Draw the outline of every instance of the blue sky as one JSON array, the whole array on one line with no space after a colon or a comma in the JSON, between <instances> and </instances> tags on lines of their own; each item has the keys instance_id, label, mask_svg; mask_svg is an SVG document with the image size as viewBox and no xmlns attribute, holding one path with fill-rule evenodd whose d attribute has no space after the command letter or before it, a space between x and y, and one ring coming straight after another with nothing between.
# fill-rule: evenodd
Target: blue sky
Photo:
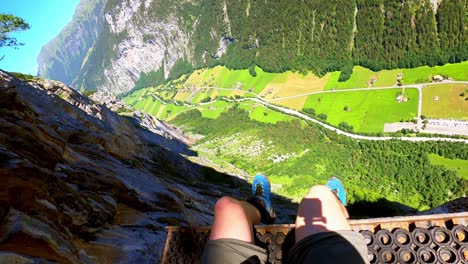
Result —
<instances>
[{"instance_id":1,"label":"blue sky","mask_svg":"<svg viewBox=\"0 0 468 264\"><path fill-rule=\"evenodd\" d=\"M74 11L80 0L0 0L0 13L6 13L21 17L32 27L28 30L16 33L11 35L17 38L19 42L25 43L25 45L20 47L16 50L9 47L4 47L0 48L0 58L5 55L4 59L0 63L0 69L8 71L25 73L37 75L37 57L42 47L59 33L66 24L71 21Z\"/></svg>"}]
</instances>

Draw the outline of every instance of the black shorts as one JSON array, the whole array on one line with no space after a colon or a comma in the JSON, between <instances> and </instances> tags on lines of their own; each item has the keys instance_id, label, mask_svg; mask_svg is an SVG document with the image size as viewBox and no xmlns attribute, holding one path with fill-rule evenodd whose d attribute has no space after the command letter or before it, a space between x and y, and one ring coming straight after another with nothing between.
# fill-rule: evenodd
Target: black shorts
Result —
<instances>
[{"instance_id":1,"label":"black shorts","mask_svg":"<svg viewBox=\"0 0 468 264\"><path fill-rule=\"evenodd\" d=\"M288 263L369 263L368 258L367 246L361 234L353 231L345 231L325 232L312 235L305 238L294 245L291 249L289 253ZM268 256L266 250L253 244L235 239L221 239L208 241L202 256L201 263L230 263L234 264L245 263L266 263Z\"/></svg>"}]
</instances>

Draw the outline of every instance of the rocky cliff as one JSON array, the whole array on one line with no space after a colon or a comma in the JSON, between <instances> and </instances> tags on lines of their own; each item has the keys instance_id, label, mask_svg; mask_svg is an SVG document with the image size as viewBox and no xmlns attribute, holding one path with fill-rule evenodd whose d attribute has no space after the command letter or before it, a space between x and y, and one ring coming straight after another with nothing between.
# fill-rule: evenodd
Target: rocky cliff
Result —
<instances>
[{"instance_id":1,"label":"rocky cliff","mask_svg":"<svg viewBox=\"0 0 468 264\"><path fill-rule=\"evenodd\" d=\"M140 0L111 1L103 0L83 0L78 7L76 13L84 13L79 7L85 5L93 12L86 13L88 19L79 20L75 17L82 17L76 14L72 23L66 27L62 33L43 48L38 59L40 76L63 81L78 89L91 90L97 89L119 93L127 91L133 88L141 73L146 73L160 69L165 70L165 77L168 77L170 71L178 61L188 61L195 65L194 54L200 54L199 50L203 50L204 56L211 58L212 54L222 55L223 50L217 51L223 31L219 30L217 24L208 25L208 20L213 17L205 9L211 7L203 1L196 1L192 2L180 0L174 1ZM202 46L194 43L202 30L207 30L210 34L209 38L203 37ZM70 50L72 44L80 47ZM67 51L73 51L72 55L67 55ZM201 16L204 12L208 16Z\"/></svg>"},{"instance_id":2,"label":"rocky cliff","mask_svg":"<svg viewBox=\"0 0 468 264\"><path fill-rule=\"evenodd\" d=\"M195 155L175 135L182 136L163 124L155 125L139 115L146 127L141 126L138 119L120 116L59 82L39 79L26 83L0 70L0 182L0 260L12 263L157 263L162 253L166 232L164 227L168 225L209 225L212 220L212 207L217 198L224 194L239 197L246 197L249 189L245 181L225 175L189 161L186 157ZM280 221L287 222L294 213L293 209L279 212ZM276 203L291 205L287 200L277 197Z\"/></svg>"},{"instance_id":3,"label":"rocky cliff","mask_svg":"<svg viewBox=\"0 0 468 264\"><path fill-rule=\"evenodd\" d=\"M78 5L72 20L61 32L58 36L53 39L43 47L38 58L38 76L48 76L55 80L70 84L78 82L77 76L85 64L87 59L92 52L95 42L103 28L103 19L102 14L107 0L82 0Z\"/></svg>"}]
</instances>

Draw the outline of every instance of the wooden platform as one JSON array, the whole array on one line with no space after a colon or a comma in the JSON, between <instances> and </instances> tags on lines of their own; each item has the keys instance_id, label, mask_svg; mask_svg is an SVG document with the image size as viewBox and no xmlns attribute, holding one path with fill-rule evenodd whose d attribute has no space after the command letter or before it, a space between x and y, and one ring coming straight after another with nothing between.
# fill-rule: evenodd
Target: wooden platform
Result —
<instances>
[{"instance_id":1,"label":"wooden platform","mask_svg":"<svg viewBox=\"0 0 468 264\"><path fill-rule=\"evenodd\" d=\"M462 213L403 217L379 218L360 220L348 220L353 230L362 234L367 242L370 263L468 263L468 212ZM179 227L169 226L162 263L198 263L210 233L210 227ZM290 224L283 225L259 225L254 227L255 231L256 244L269 250L269 263L282 263L282 259L287 259L287 254L294 242L294 225Z\"/></svg>"}]
</instances>

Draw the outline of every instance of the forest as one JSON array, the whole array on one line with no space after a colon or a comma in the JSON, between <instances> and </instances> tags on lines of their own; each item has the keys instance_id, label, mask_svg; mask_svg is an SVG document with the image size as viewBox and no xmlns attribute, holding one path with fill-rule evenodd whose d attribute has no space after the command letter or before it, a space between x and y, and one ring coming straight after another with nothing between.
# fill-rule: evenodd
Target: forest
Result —
<instances>
[{"instance_id":1,"label":"forest","mask_svg":"<svg viewBox=\"0 0 468 264\"><path fill-rule=\"evenodd\" d=\"M362 203L379 203L383 199L421 210L436 207L452 199L468 194L468 180L442 166L431 164L427 154L431 153L448 158L468 159L467 144L443 142L403 142L398 140L384 141L359 141L342 136L316 125L296 120L274 124L261 123L250 119L247 112L235 107L213 120L202 118L199 110L192 110L176 117L172 122L191 132L207 136L196 144L216 152L216 156L252 174L263 172L270 176L273 183L282 184L281 194L291 197L300 198L313 184L324 183L331 175L336 176L343 180L349 196L350 203L357 211ZM258 145L258 142L269 142L263 150L250 157L246 153L249 145ZM268 157L287 153L302 153L281 162L271 162ZM402 213L399 208L390 215ZM240 142L237 146L234 142Z\"/></svg>"},{"instance_id":2,"label":"forest","mask_svg":"<svg viewBox=\"0 0 468 264\"><path fill-rule=\"evenodd\" d=\"M396 68L411 68L424 65L432 66L463 61L468 59L468 11L467 2L463 0L442 0L435 11L430 0L403 1L397 0L356 0L328 1L324 0L264 1L238 0L240 1L226 1L230 29L223 27L223 1L217 0L202 1L197 10L200 15L200 25L194 33L192 41L195 47L195 55L193 63L196 68L221 64L233 69L245 69L256 65L269 72L282 72L288 70L303 72L311 71L320 76L330 71L341 70L340 82L348 79L354 65L361 65L375 71ZM210 51L214 54L219 40L205 37L209 34L210 28L221 33L223 37L235 40L228 47L227 54L220 59L206 56L205 52ZM184 5L180 10L195 10L192 5L190 9Z\"/></svg>"}]
</instances>

